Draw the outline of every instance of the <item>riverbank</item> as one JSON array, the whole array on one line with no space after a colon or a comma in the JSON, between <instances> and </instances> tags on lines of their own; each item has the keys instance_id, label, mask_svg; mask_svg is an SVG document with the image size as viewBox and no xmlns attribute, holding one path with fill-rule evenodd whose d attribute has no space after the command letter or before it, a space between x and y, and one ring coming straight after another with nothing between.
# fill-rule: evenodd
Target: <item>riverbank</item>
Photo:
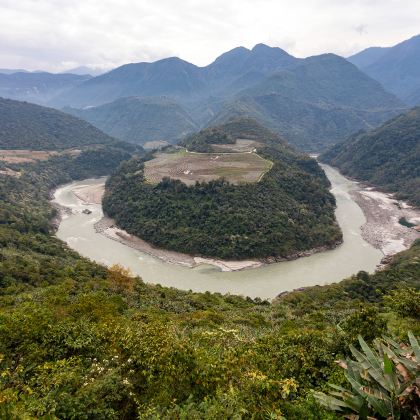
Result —
<instances>
[{"instance_id":1,"label":"riverbank","mask_svg":"<svg viewBox=\"0 0 420 420\"><path fill-rule=\"evenodd\" d=\"M73 249L85 257L107 266L118 264L130 269L132 273L141 277L146 283L159 284L184 290L237 294L254 298L269 299L275 298L281 292L309 286L329 284L342 280L361 270L373 273L383 257L383 253L362 239L360 228L366 221L361 209L348 192L359 188L357 184L341 175L334 169L326 165L322 165L332 185L332 190L337 202L336 215L337 221L342 230L344 240L342 244L334 249L316 253L306 257L278 263L262 264L259 268L236 270L228 272L210 264L199 264L192 268L175 263L169 264L160 259L125 245L119 240L111 239L104 235L96 232L95 225L104 217L100 204L87 204L73 194L76 188L80 197L92 187L104 184L105 179L86 179L62 186L55 191L53 201L71 210L68 214L64 214L55 235L65 242Z\"/></svg>"},{"instance_id":2,"label":"riverbank","mask_svg":"<svg viewBox=\"0 0 420 420\"><path fill-rule=\"evenodd\" d=\"M361 230L363 239L382 252L385 258L393 255L410 247L416 239L420 238L420 233L413 227L420 226L420 209L413 207L402 201L395 200L392 195L374 190L359 183L359 188L350 193L355 202L361 207L366 219L366 223L361 226ZM411 227L404 226L398 221L404 219L415 226Z\"/></svg>"},{"instance_id":3,"label":"riverbank","mask_svg":"<svg viewBox=\"0 0 420 420\"><path fill-rule=\"evenodd\" d=\"M385 262L393 255L408 248L420 235L415 229L404 226L399 223L400 218L404 218L409 222L416 225L420 225L420 210L394 199L392 195L377 191L357 182L357 188L350 191L350 195L362 210L367 221L361 226L361 234L364 240L383 253ZM103 216L94 226L96 232L124 245L159 259L164 262L192 268L205 264L216 267L224 272L237 271L260 267L264 265L293 260L323 252L336 248L340 243L335 244L331 247L321 247L296 253L284 258L269 257L262 259L254 259L239 261L229 261L210 258L204 258L157 248L145 241L117 227L114 220ZM74 188L73 193L85 206L94 205L100 205L105 191L104 183L92 185L81 185ZM59 208L61 214L68 214L69 209ZM59 218L53 223L58 226Z\"/></svg>"},{"instance_id":4,"label":"riverbank","mask_svg":"<svg viewBox=\"0 0 420 420\"><path fill-rule=\"evenodd\" d=\"M285 257L269 257L261 259L239 260L224 260L212 258L205 258L163 249L157 248L140 238L130 234L124 230L118 227L113 219L106 217L102 217L94 226L96 232L146 254L159 259L167 263L176 264L187 267L193 268L203 264L217 267L224 272L237 271L260 267L264 265L293 260L333 249L341 244L341 241L329 247L324 246L291 254ZM99 185L83 185L73 189L73 194L87 206L91 204L101 204L102 198L105 191L103 183Z\"/></svg>"}]
</instances>

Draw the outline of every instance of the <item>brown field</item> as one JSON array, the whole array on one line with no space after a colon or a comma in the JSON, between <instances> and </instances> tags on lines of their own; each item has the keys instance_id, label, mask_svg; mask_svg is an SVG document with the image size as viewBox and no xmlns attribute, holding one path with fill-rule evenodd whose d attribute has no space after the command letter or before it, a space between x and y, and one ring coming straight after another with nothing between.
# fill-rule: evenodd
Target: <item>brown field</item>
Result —
<instances>
[{"instance_id":1,"label":"brown field","mask_svg":"<svg viewBox=\"0 0 420 420\"><path fill-rule=\"evenodd\" d=\"M168 141L160 140L153 140L155 141L150 141L146 142L143 146L144 149L148 150L159 149L169 145L170 143L166 142Z\"/></svg>"},{"instance_id":2,"label":"brown field","mask_svg":"<svg viewBox=\"0 0 420 420\"><path fill-rule=\"evenodd\" d=\"M258 182L267 171L271 169L272 163L265 159L254 153L243 153L221 154L213 153L209 154L203 153L191 153L184 151L176 153L158 153L153 160L146 162L145 167L145 176L148 181L152 183L158 183L165 177L169 177L173 179L178 179L188 185L193 185L196 181L205 182L221 178L224 178L233 184Z\"/></svg>"},{"instance_id":3,"label":"brown field","mask_svg":"<svg viewBox=\"0 0 420 420\"><path fill-rule=\"evenodd\" d=\"M243 153L255 151L253 150L262 144L254 140L244 139L237 139L235 144L216 144L212 145L212 149L216 152L225 153Z\"/></svg>"},{"instance_id":4,"label":"brown field","mask_svg":"<svg viewBox=\"0 0 420 420\"><path fill-rule=\"evenodd\" d=\"M56 151L43 151L21 150L5 150L0 150L0 161L11 163L29 163L37 161L41 161L46 160L54 156L67 155L77 156L81 151L77 149L70 149L58 152Z\"/></svg>"}]
</instances>

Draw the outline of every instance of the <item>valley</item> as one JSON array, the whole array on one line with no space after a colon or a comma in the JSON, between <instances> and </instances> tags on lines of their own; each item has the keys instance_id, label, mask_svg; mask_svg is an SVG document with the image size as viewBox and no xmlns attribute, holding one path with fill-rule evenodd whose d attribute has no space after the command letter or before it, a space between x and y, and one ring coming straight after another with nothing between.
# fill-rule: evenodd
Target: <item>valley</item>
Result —
<instances>
[{"instance_id":1,"label":"valley","mask_svg":"<svg viewBox=\"0 0 420 420\"><path fill-rule=\"evenodd\" d=\"M273 420L412 419L420 417L420 107L420 102L420 34L393 46L372 47L353 54L375 38L378 22L385 21L384 2L373 15L373 5L359 5L369 25L357 26L352 13L337 14L340 7L314 9L271 1L257 8L249 1L221 5L154 2L149 5L83 4L79 0L66 4L15 5L17 0L0 9L0 59L11 68L0 68L0 419L173 420ZM380 42L396 42L395 34L406 34L417 5L411 6L398 31L395 9ZM262 34L276 47L254 42ZM200 66L173 55L187 53ZM296 41L306 32L306 46ZM290 20L294 7L300 22ZM62 74L35 70L44 67ZM344 59L337 52L354 53ZM294 26L286 38L287 23ZM321 51L326 44L334 51Z\"/></svg>"}]
</instances>

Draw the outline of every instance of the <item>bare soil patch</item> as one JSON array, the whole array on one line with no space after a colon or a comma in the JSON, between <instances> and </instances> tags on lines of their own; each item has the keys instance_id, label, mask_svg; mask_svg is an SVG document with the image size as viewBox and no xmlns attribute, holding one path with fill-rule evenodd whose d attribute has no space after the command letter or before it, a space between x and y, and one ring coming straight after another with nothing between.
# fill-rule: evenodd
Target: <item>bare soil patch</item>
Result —
<instances>
[{"instance_id":1,"label":"bare soil patch","mask_svg":"<svg viewBox=\"0 0 420 420\"><path fill-rule=\"evenodd\" d=\"M246 139L237 139L235 144L216 144L212 145L212 149L216 152L220 152L225 153L223 152L240 153L250 153L254 151L258 147L262 144L257 141Z\"/></svg>"},{"instance_id":2,"label":"bare soil patch","mask_svg":"<svg viewBox=\"0 0 420 420\"><path fill-rule=\"evenodd\" d=\"M37 161L42 161L47 160L54 156L67 155L76 156L80 154L82 150L76 149L69 149L61 151L50 151L16 150L12 150L2 149L0 152L0 161L1 161L13 164L26 163L31 163Z\"/></svg>"},{"instance_id":3,"label":"bare soil patch","mask_svg":"<svg viewBox=\"0 0 420 420\"><path fill-rule=\"evenodd\" d=\"M193 153L183 151L176 153L161 153L157 154L155 159L146 162L145 167L145 176L148 181L152 183L158 183L165 177L169 177L173 179L178 179L188 185L193 185L196 181L205 182L218 179L223 178L233 184L258 182L267 171L271 169L272 163L256 154L257 153L233 153L229 154L207 153Z\"/></svg>"}]
</instances>

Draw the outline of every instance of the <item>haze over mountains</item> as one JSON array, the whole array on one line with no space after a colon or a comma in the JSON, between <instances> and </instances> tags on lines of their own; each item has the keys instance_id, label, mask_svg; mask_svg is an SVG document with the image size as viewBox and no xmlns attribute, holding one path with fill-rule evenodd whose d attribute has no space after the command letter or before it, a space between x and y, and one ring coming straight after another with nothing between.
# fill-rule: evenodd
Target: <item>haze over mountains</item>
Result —
<instances>
[{"instance_id":1,"label":"haze over mountains","mask_svg":"<svg viewBox=\"0 0 420 420\"><path fill-rule=\"evenodd\" d=\"M2 97L35 103L43 105L51 104L56 96L64 93L79 84L91 78L91 75L59 74L55 74L44 72L25 72L27 71L8 74L0 72L0 97Z\"/></svg>"},{"instance_id":2,"label":"haze over mountains","mask_svg":"<svg viewBox=\"0 0 420 420\"><path fill-rule=\"evenodd\" d=\"M158 97L152 98L128 97L119 99L111 103L82 110L66 107L64 111L84 119L105 132L120 139L134 143L143 144L148 141L164 140L172 142L199 128L194 122L186 111L178 104L170 99Z\"/></svg>"},{"instance_id":3,"label":"haze over mountains","mask_svg":"<svg viewBox=\"0 0 420 420\"><path fill-rule=\"evenodd\" d=\"M278 133L298 148L309 151L319 151L345 139L355 131L373 129L394 116L399 114L413 104L420 103L420 35L391 48L369 48L347 59L331 54L324 54L303 59L294 57L281 49L259 44L252 49L239 47L223 54L207 67L198 67L179 58L172 57L150 63L146 62L127 64L94 78L88 75L35 73L0 74L0 96L29 101L62 109L90 122L111 135L138 144L159 140L174 142L186 134L211 125L224 123L234 117L252 117ZM83 73L90 69L82 67L73 71Z\"/></svg>"},{"instance_id":4,"label":"haze over mountains","mask_svg":"<svg viewBox=\"0 0 420 420\"><path fill-rule=\"evenodd\" d=\"M173 134L182 133L189 127L201 128L213 124L223 123L234 117L243 116L255 118L282 135L297 147L307 150L318 150L345 138L355 130L373 128L401 111L405 105L393 95L385 91L379 83L373 80L344 59L333 54L326 54L305 59L296 58L281 49L258 44L251 50L242 47L236 48L222 55L207 67L199 67L175 57L148 63L127 64L105 74L88 80L57 96L52 102L57 107L69 106L80 109L72 113L91 122L110 134L142 144L150 140L173 140ZM120 101L120 98L132 97L155 98L155 105L161 101L165 104L153 116L154 135L150 135L150 123L138 124L145 118L133 110L134 101ZM166 129L156 132L156 127L168 127L165 101L169 101L176 109L177 123L172 125L181 127L168 135ZM126 128L117 129L113 123L124 113ZM123 113L129 102L131 112ZM134 131L135 135L126 133Z\"/></svg>"},{"instance_id":5,"label":"haze over mountains","mask_svg":"<svg viewBox=\"0 0 420 420\"><path fill-rule=\"evenodd\" d=\"M366 49L348 58L349 61L356 65L367 74L378 81L389 91L393 93L401 99L411 105L420 105L420 34L391 47L384 48L376 47Z\"/></svg>"}]
</instances>

